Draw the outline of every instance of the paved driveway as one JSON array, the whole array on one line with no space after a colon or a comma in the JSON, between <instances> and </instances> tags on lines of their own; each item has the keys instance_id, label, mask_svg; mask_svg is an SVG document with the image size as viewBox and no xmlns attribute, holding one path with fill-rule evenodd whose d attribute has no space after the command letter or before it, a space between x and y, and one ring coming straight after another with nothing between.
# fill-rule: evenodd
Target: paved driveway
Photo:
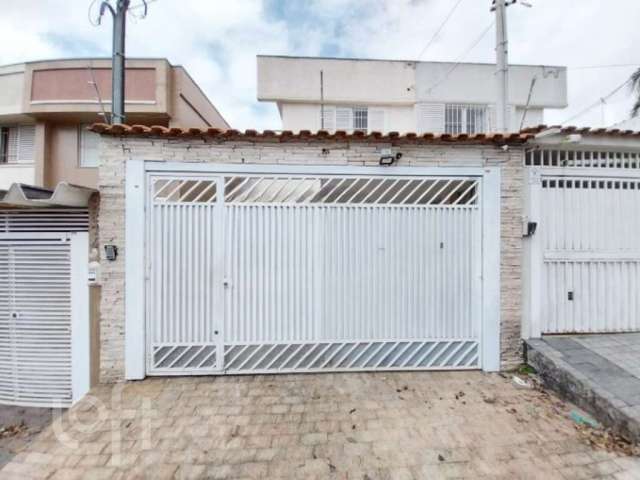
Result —
<instances>
[{"instance_id":1,"label":"paved driveway","mask_svg":"<svg viewBox=\"0 0 640 480\"><path fill-rule=\"evenodd\" d=\"M640 460L592 449L583 442L566 416L569 407L543 393L515 388L507 378L475 372L404 373L295 375L249 377L152 379L123 386L101 387L45 430L27 450L17 455L0 473L2 479L27 477L71 480L75 478L323 478L358 479L471 477L476 478L640 478Z\"/></svg>"}]
</instances>

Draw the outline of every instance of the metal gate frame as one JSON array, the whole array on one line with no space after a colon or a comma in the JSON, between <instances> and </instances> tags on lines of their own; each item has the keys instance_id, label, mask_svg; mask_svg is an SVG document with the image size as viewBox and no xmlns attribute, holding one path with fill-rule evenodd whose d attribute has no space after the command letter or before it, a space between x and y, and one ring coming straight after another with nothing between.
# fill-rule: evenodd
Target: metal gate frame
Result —
<instances>
[{"instance_id":1,"label":"metal gate frame","mask_svg":"<svg viewBox=\"0 0 640 480\"><path fill-rule=\"evenodd\" d=\"M539 224L542 217L542 197L543 193L542 182L549 178L565 177L569 179L581 178L585 180L610 181L640 180L640 172L633 169L585 167L556 167L526 166L525 171L526 178L525 207L526 214L523 220L523 230L529 221L537 223L537 229L535 234L529 236L524 246L523 279L523 301L522 338L539 338L543 335L542 328L543 302L547 299L543 298L543 272L545 255L543 238L539 231L546 226ZM612 259L610 254L600 254L596 251L579 254L574 254L583 260L594 261L605 258Z\"/></svg>"},{"instance_id":2,"label":"metal gate frame","mask_svg":"<svg viewBox=\"0 0 640 480\"><path fill-rule=\"evenodd\" d=\"M14 243L22 241L29 242L51 240L70 243L70 274L71 290L70 294L71 310L71 329L70 333L71 349L71 402L54 399L49 405L42 402L28 402L17 400L10 404L24 406L32 406L69 407L87 394L90 388L90 326L89 303L88 270L89 235L85 232L50 233L46 232L26 232L22 233L0 233L0 243L5 241Z\"/></svg>"},{"instance_id":3,"label":"metal gate frame","mask_svg":"<svg viewBox=\"0 0 640 480\"><path fill-rule=\"evenodd\" d=\"M131 380L144 378L146 374L146 283L149 277L146 265L146 208L147 174L151 172L171 172L185 175L202 174L249 174L333 175L404 176L443 176L478 177L481 187L481 271L480 328L480 366L485 371L498 371L500 367L500 194L500 167L375 167L307 165L303 166L281 165L250 165L148 161L136 159L127 161L125 191L125 240L126 244L125 267L125 378Z\"/></svg>"}]
</instances>

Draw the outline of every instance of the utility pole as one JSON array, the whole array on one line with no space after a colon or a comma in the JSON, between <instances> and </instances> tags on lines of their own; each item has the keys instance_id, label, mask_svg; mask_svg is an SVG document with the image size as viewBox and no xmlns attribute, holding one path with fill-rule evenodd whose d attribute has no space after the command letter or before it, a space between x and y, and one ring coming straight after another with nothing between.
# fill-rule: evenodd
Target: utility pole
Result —
<instances>
[{"instance_id":1,"label":"utility pole","mask_svg":"<svg viewBox=\"0 0 640 480\"><path fill-rule=\"evenodd\" d=\"M531 3L523 0L493 0L491 11L495 11L496 19L496 56L497 100L496 117L497 123L497 131L503 133L508 132L510 127L509 123L509 77L508 48L507 7L517 3L528 8L532 7Z\"/></svg>"},{"instance_id":2,"label":"utility pole","mask_svg":"<svg viewBox=\"0 0 640 480\"><path fill-rule=\"evenodd\" d=\"M125 48L126 20L127 10L129 6L130 0L117 0L116 10L113 16L113 47L112 70L112 108L111 123L125 123Z\"/></svg>"},{"instance_id":3,"label":"utility pole","mask_svg":"<svg viewBox=\"0 0 640 480\"><path fill-rule=\"evenodd\" d=\"M110 124L125 123L125 49L126 27L126 17L129 10L130 0L115 0L115 7L111 5L110 0L103 0L100 6L100 10L97 23L100 24L102 17L107 10L111 13L113 21L112 56L112 93L111 98L112 106L110 120ZM142 0L142 4L138 6L144 7L144 13L142 18L146 17L147 9L147 0ZM132 7L133 10L138 7Z\"/></svg>"},{"instance_id":4,"label":"utility pole","mask_svg":"<svg viewBox=\"0 0 640 480\"><path fill-rule=\"evenodd\" d=\"M496 73L497 79L497 105L496 112L497 128L498 132L505 132L509 131L508 112L509 89L508 42L508 38L505 0L494 0L494 5L496 17L496 63L497 69Z\"/></svg>"},{"instance_id":5,"label":"utility pole","mask_svg":"<svg viewBox=\"0 0 640 480\"><path fill-rule=\"evenodd\" d=\"M320 90L321 112L321 130L325 130L324 102L324 79L323 70L320 70Z\"/></svg>"}]
</instances>

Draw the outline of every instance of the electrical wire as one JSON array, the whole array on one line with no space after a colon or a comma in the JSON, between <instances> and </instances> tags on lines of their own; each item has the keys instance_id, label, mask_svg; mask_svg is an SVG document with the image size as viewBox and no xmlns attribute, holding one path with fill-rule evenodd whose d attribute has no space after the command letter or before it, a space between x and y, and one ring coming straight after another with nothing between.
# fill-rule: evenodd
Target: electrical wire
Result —
<instances>
[{"instance_id":1,"label":"electrical wire","mask_svg":"<svg viewBox=\"0 0 640 480\"><path fill-rule=\"evenodd\" d=\"M461 4L463 0L458 0L453 7L449 12L443 21L419 55L418 54L417 60L421 59L428 49L434 42L436 38L442 30L454 13L459 5Z\"/></svg>"},{"instance_id":2,"label":"electrical wire","mask_svg":"<svg viewBox=\"0 0 640 480\"><path fill-rule=\"evenodd\" d=\"M91 12L98 0L92 0L88 8L87 16L90 24L95 27L99 26L99 21L94 20L92 17Z\"/></svg>"},{"instance_id":3,"label":"electrical wire","mask_svg":"<svg viewBox=\"0 0 640 480\"><path fill-rule=\"evenodd\" d=\"M459 67L462 63L464 59L480 42L492 28L495 24L495 21L492 21L491 23L481 34L470 46L456 61L456 62L446 74L439 80L426 89L428 93L447 80L451 73Z\"/></svg>"},{"instance_id":4,"label":"electrical wire","mask_svg":"<svg viewBox=\"0 0 640 480\"><path fill-rule=\"evenodd\" d=\"M562 122L561 121L561 125L566 124L582 116L603 103L617 93L624 87L632 81L630 77L622 83L613 90L608 94L606 96L602 97L595 102L579 112L573 116Z\"/></svg>"},{"instance_id":5,"label":"electrical wire","mask_svg":"<svg viewBox=\"0 0 640 480\"><path fill-rule=\"evenodd\" d=\"M614 68L632 67L636 68L640 66L640 64L612 64L608 65L594 65L566 67L569 69L574 70L595 69Z\"/></svg>"}]
</instances>

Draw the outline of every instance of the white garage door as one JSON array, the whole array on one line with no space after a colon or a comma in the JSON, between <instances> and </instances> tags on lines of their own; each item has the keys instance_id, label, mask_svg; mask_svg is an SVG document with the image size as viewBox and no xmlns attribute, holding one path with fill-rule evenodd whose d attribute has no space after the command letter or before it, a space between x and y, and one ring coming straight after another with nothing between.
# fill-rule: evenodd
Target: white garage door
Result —
<instances>
[{"instance_id":1,"label":"white garage door","mask_svg":"<svg viewBox=\"0 0 640 480\"><path fill-rule=\"evenodd\" d=\"M407 369L458 369L482 367L482 175L371 175L364 169L351 170L349 174L268 173L150 172L147 177L147 251L147 374L190 374Z\"/></svg>"},{"instance_id":2,"label":"white garage door","mask_svg":"<svg viewBox=\"0 0 640 480\"><path fill-rule=\"evenodd\" d=\"M640 177L635 170L621 170L614 172L596 171L592 168L572 168L560 173L552 168L531 169L531 218L538 222L537 232L531 239L531 316L532 336L548 333L603 333L640 331L640 297L637 293L640 286L640 249L638 238L640 231Z\"/></svg>"}]
</instances>

